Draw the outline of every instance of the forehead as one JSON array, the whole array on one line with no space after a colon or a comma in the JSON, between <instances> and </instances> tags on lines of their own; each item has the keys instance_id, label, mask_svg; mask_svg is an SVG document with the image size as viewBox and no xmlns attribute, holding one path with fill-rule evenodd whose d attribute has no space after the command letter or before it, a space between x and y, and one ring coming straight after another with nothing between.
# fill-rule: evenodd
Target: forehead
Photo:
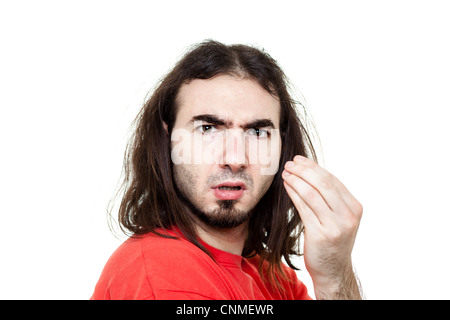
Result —
<instances>
[{"instance_id":1,"label":"forehead","mask_svg":"<svg viewBox=\"0 0 450 320\"><path fill-rule=\"evenodd\" d=\"M177 97L178 107L177 117L175 125L183 126L188 123L191 119L197 115L206 114L212 114L228 121L234 125L251 122L256 119L271 119L277 129L279 126L280 108L280 104L278 100L268 92L261 87L255 80L228 75L219 75L208 80L198 79L193 80L187 84L182 85Z\"/></svg>"}]
</instances>

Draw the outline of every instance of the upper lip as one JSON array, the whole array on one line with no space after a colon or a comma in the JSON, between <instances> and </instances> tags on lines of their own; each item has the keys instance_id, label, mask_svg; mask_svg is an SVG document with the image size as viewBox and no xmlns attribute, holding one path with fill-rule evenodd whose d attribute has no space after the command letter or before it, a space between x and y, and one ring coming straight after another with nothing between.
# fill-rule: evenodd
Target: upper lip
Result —
<instances>
[{"instance_id":1,"label":"upper lip","mask_svg":"<svg viewBox=\"0 0 450 320\"><path fill-rule=\"evenodd\" d=\"M246 188L245 183L238 181L234 181L236 182L224 182L220 184L216 185L212 187L214 189L225 186L230 187L241 187L241 190L246 190Z\"/></svg>"}]
</instances>

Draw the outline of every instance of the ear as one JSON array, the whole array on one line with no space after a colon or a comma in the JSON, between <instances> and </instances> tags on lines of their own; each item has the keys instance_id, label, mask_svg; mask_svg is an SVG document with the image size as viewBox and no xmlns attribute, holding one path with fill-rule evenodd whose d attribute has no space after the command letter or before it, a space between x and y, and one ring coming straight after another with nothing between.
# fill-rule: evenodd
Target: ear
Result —
<instances>
[{"instance_id":1,"label":"ear","mask_svg":"<svg viewBox=\"0 0 450 320\"><path fill-rule=\"evenodd\" d=\"M163 121L162 123L163 125L164 131L165 129L167 136L168 134L168 127L167 123Z\"/></svg>"}]
</instances>

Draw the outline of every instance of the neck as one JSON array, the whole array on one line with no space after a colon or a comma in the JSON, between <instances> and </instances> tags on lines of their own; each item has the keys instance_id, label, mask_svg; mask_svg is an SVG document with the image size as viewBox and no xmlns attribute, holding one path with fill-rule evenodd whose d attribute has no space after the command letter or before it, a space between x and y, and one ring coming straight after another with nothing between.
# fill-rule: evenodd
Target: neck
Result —
<instances>
[{"instance_id":1,"label":"neck","mask_svg":"<svg viewBox=\"0 0 450 320\"><path fill-rule=\"evenodd\" d=\"M234 254L238 255L242 255L243 248L248 234L248 220L240 225L234 228L228 229L217 229L209 227L203 224L197 224L196 231L197 229L197 235L205 242L209 245L217 249Z\"/></svg>"}]
</instances>

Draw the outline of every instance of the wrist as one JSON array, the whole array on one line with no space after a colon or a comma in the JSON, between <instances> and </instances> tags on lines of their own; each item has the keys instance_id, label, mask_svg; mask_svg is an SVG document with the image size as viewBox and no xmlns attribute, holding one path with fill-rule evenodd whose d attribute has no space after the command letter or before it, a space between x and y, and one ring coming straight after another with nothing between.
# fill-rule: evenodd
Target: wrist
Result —
<instances>
[{"instance_id":1,"label":"wrist","mask_svg":"<svg viewBox=\"0 0 450 320\"><path fill-rule=\"evenodd\" d=\"M341 269L340 272L333 275L322 277L317 277L312 279L313 281L314 289L317 300L360 300L361 296L358 284L358 282L352 267L352 266Z\"/></svg>"}]
</instances>

